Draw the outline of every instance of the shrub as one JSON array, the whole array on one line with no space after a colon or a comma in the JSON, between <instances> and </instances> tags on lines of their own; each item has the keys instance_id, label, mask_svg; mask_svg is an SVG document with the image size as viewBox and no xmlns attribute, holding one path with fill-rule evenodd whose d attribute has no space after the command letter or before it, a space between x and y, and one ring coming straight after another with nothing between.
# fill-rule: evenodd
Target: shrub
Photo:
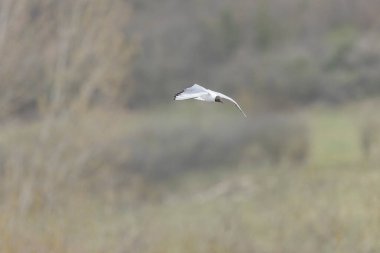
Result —
<instances>
[{"instance_id":1,"label":"shrub","mask_svg":"<svg viewBox=\"0 0 380 253\"><path fill-rule=\"evenodd\" d=\"M363 120L363 122L360 131L360 136L362 155L363 153L364 158L369 159L372 157L375 157L375 154L379 155L380 145L380 120L374 116L372 113L370 116Z\"/></svg>"},{"instance_id":2,"label":"shrub","mask_svg":"<svg viewBox=\"0 0 380 253\"><path fill-rule=\"evenodd\" d=\"M235 125L227 124L226 126L215 128L203 128L198 126L190 125L185 126L180 124L174 125L161 125L157 130L157 125L143 129L128 141L130 152L128 166L133 169L158 178L167 177L168 175L191 169L208 169L223 164L230 164L237 161L239 152L243 149L247 140L244 137L245 131L239 131L240 125ZM222 122L217 123L220 127ZM232 133L231 129L237 130Z\"/></svg>"},{"instance_id":3,"label":"shrub","mask_svg":"<svg viewBox=\"0 0 380 253\"><path fill-rule=\"evenodd\" d=\"M220 15L216 19L209 22L204 22L201 29L201 34L200 38L199 47L201 51L201 56L204 61L214 63L228 59L231 55L234 50L239 46L240 40L240 36L239 27L235 20L233 14L229 11L226 10L219 14Z\"/></svg>"},{"instance_id":4,"label":"shrub","mask_svg":"<svg viewBox=\"0 0 380 253\"><path fill-rule=\"evenodd\" d=\"M305 121L302 117L277 115L264 116L261 120L256 119L257 123L252 126L251 133L251 137L252 139L251 146L256 152L260 152L260 156L255 158L262 162L269 162L275 165L278 165L282 162L288 162L292 164L299 164L305 162L308 156L309 150L309 133L307 125ZM255 155L254 153L250 155Z\"/></svg>"},{"instance_id":5,"label":"shrub","mask_svg":"<svg viewBox=\"0 0 380 253\"><path fill-rule=\"evenodd\" d=\"M206 170L224 166L235 166L242 161L249 161L253 163L268 162L277 165L282 162L299 163L303 162L307 159L309 146L307 125L302 117L294 116L269 115L246 121L235 121L231 119L213 120L213 126L203 127L194 124L188 125L181 123L173 124L173 122L157 124L150 124L143 129L138 130L133 136L125 140L124 146L128 146L129 156L126 166L130 170L136 171L152 178L160 179L186 171L199 169ZM254 151L260 151L259 157Z\"/></svg>"}]
</instances>

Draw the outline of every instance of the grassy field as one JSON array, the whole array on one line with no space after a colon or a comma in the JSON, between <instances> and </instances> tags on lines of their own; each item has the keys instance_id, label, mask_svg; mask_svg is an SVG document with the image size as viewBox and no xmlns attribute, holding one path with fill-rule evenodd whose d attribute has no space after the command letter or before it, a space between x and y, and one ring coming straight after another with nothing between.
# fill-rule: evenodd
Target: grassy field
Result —
<instances>
[{"instance_id":1,"label":"grassy field","mask_svg":"<svg viewBox=\"0 0 380 253\"><path fill-rule=\"evenodd\" d=\"M189 253L198 252L265 252L269 253L304 252L380 252L380 173L377 156L365 161L362 156L360 145L360 125L358 121L360 110L351 107L335 108L314 107L306 111L310 126L311 148L308 161L300 167L282 163L275 166L268 164L252 165L247 159L232 165L220 166L213 170L199 170L186 172L168 181L160 181L155 184L135 178L126 180L130 187L124 187L117 179L117 171L108 164L98 164L97 158L104 153L97 151L102 148L113 153L115 140L132 133L142 125L149 123L143 119L151 115L135 115L118 112L104 114L100 112L91 113L84 120L68 119L58 122L33 122L27 125L16 122L1 128L0 141L5 156L2 168L0 219L0 252L142 252L146 253L179 252ZM76 162L66 161L74 152L81 154ZM174 121L179 112L174 112L165 119ZM52 149L56 149L55 157L44 157ZM117 164L118 158L109 154L109 161ZM83 156L83 148L94 151ZM61 173L52 173L51 167L56 168ZM128 150L120 154L128 157ZM49 160L48 166L40 160ZM62 146L56 145L66 139ZM87 167L77 172L77 168ZM201 112L197 117L202 120Z\"/></svg>"}]
</instances>

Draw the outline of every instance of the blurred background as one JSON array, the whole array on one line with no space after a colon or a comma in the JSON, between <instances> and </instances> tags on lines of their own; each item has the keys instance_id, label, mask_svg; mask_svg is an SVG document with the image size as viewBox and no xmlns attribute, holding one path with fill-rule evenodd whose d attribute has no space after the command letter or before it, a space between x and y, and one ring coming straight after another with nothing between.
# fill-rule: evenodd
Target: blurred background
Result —
<instances>
[{"instance_id":1,"label":"blurred background","mask_svg":"<svg viewBox=\"0 0 380 253\"><path fill-rule=\"evenodd\" d=\"M0 252L142 252L146 253L175 252L193 253L260 252L272 253L285 252L380 252L380 118L380 2L376 0L234 0L0 0ZM173 102L173 95L194 83L225 93L236 99L248 114L248 120L231 104L210 104L193 101Z\"/></svg>"}]
</instances>

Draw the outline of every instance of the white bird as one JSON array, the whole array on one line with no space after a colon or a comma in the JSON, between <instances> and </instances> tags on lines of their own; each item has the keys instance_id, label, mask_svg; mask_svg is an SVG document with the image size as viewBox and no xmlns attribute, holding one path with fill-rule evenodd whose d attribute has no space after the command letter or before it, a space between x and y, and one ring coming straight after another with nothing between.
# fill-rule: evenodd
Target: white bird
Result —
<instances>
[{"instance_id":1,"label":"white bird","mask_svg":"<svg viewBox=\"0 0 380 253\"><path fill-rule=\"evenodd\" d=\"M226 99L230 101L235 104L245 117L247 117L243 110L241 108L236 101L229 97L221 93L210 90L203 87L197 84L192 85L194 86L189 87L178 93L174 96L174 100L181 100L194 99L202 101L211 102L219 102L223 103L221 99Z\"/></svg>"}]
</instances>

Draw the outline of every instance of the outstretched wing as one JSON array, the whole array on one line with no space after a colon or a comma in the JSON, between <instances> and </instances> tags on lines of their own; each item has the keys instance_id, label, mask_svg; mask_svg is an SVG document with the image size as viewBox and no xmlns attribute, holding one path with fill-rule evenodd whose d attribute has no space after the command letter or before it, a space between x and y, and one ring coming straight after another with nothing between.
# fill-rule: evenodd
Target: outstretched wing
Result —
<instances>
[{"instance_id":1,"label":"outstretched wing","mask_svg":"<svg viewBox=\"0 0 380 253\"><path fill-rule=\"evenodd\" d=\"M175 93L174 100L183 100L195 98L208 93L207 89L197 84L194 84L194 85L188 88L187 88L180 92L176 94Z\"/></svg>"},{"instance_id":2,"label":"outstretched wing","mask_svg":"<svg viewBox=\"0 0 380 253\"><path fill-rule=\"evenodd\" d=\"M241 111L245 118L246 117L247 119L247 116L243 110L241 108L237 102L231 98L221 93L217 92L214 92L221 98L226 99L230 101L235 104L240 111Z\"/></svg>"}]
</instances>

